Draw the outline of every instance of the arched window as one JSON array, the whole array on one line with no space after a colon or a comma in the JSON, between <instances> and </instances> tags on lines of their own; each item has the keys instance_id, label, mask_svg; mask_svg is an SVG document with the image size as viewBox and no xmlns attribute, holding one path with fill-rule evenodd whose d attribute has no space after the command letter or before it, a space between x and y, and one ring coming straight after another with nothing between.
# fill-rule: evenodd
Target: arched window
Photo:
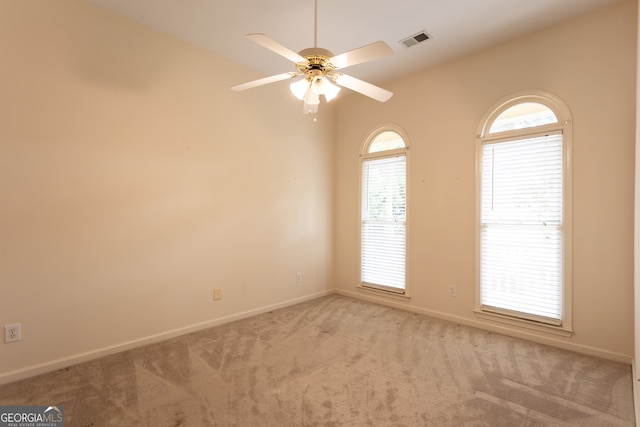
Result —
<instances>
[{"instance_id":1,"label":"arched window","mask_svg":"<svg viewBox=\"0 0 640 427\"><path fill-rule=\"evenodd\" d=\"M571 119L569 110L559 98L544 92L528 92L517 94L502 100L492 107L480 123L477 142L478 180L478 266L476 311L482 315L536 326L545 325L563 333L571 332L571 154Z\"/></svg>"},{"instance_id":2,"label":"arched window","mask_svg":"<svg viewBox=\"0 0 640 427\"><path fill-rule=\"evenodd\" d=\"M361 247L360 258L362 287L381 290L398 294L407 294L406 266L407 206L407 160L408 146L406 137L396 126L388 125L374 130L365 142L361 155Z\"/></svg>"}]
</instances>

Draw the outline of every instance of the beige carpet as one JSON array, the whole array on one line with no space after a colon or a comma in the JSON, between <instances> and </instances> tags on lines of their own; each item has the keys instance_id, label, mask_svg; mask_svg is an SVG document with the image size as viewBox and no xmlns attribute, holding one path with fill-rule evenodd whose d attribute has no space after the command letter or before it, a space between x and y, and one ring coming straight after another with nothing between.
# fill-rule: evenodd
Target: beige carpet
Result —
<instances>
[{"instance_id":1,"label":"beige carpet","mask_svg":"<svg viewBox=\"0 0 640 427\"><path fill-rule=\"evenodd\" d=\"M66 426L492 426L634 426L631 367L625 365L548 347L336 295L332 295L298 305L72 367L49 374L0 387L0 405L64 405Z\"/></svg>"}]
</instances>

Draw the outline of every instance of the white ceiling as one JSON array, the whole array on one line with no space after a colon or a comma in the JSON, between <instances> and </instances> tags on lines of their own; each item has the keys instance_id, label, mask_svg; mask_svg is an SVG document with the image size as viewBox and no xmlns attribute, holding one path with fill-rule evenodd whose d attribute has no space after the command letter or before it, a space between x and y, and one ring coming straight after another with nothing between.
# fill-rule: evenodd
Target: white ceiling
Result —
<instances>
[{"instance_id":1,"label":"white ceiling","mask_svg":"<svg viewBox=\"0 0 640 427\"><path fill-rule=\"evenodd\" d=\"M393 56L348 68L350 75L379 85L402 76L505 41L525 35L603 6L614 3L619 0L318 0L318 46L338 54L380 40L390 45L394 52ZM314 0L88 0L91 2L159 30L208 49L222 56L256 69L266 76L295 70L293 65L286 59L246 39L243 34L263 33L296 52L314 45ZM424 30L431 36L430 40L410 48L405 47L398 41Z\"/></svg>"}]
</instances>

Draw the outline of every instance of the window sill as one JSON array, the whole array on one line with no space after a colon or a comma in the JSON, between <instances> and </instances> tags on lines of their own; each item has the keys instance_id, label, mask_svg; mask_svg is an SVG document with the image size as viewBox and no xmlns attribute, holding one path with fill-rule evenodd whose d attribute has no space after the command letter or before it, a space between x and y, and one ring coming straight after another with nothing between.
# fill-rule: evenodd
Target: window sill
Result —
<instances>
[{"instance_id":1,"label":"window sill","mask_svg":"<svg viewBox=\"0 0 640 427\"><path fill-rule=\"evenodd\" d=\"M403 301L410 301L410 296L406 292L403 294L391 291L360 285L357 286L358 291L367 294L375 295Z\"/></svg>"},{"instance_id":2,"label":"window sill","mask_svg":"<svg viewBox=\"0 0 640 427\"><path fill-rule=\"evenodd\" d=\"M561 326L549 325L529 320L517 318L496 313L484 311L476 309L474 312L477 317L487 320L524 328L537 331L551 334L564 337L571 337L574 333L573 329Z\"/></svg>"}]
</instances>

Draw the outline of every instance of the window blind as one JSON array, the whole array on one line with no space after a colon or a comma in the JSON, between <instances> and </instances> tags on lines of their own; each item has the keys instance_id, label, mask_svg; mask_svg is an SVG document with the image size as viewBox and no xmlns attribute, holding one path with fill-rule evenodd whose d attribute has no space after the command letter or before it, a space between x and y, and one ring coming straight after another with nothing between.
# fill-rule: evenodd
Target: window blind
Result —
<instances>
[{"instance_id":1,"label":"window blind","mask_svg":"<svg viewBox=\"0 0 640 427\"><path fill-rule=\"evenodd\" d=\"M545 323L560 324L562 317L563 257L563 146L562 133L514 140L485 143L482 147L482 164L480 214L480 273L482 310L502 312Z\"/></svg>"},{"instance_id":2,"label":"window blind","mask_svg":"<svg viewBox=\"0 0 640 427\"><path fill-rule=\"evenodd\" d=\"M363 284L403 293L405 286L406 240L406 155L392 157L372 159L363 161L362 177L361 272L361 280Z\"/></svg>"}]
</instances>

